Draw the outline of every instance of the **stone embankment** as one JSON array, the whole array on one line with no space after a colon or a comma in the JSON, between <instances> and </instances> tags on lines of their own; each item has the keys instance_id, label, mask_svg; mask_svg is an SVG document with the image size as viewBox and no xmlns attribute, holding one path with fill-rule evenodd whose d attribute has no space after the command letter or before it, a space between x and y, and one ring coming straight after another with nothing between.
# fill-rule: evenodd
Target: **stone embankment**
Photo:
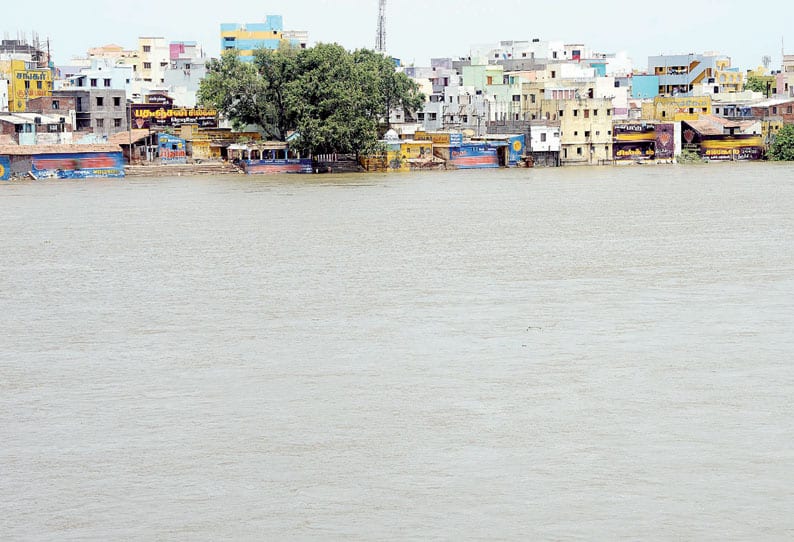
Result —
<instances>
[{"instance_id":1,"label":"stone embankment","mask_svg":"<svg viewBox=\"0 0 794 542\"><path fill-rule=\"evenodd\" d=\"M200 162L202 163L180 164L167 165L159 164L149 164L126 166L125 171L127 177L163 177L186 176L220 175L235 174L242 174L243 171L230 162Z\"/></svg>"}]
</instances>

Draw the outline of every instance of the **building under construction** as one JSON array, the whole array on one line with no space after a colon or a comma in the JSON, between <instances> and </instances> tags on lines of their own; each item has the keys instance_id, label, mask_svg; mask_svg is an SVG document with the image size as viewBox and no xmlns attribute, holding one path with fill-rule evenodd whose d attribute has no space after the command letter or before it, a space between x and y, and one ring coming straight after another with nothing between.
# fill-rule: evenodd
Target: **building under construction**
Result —
<instances>
[{"instance_id":1,"label":"building under construction","mask_svg":"<svg viewBox=\"0 0 794 542\"><path fill-rule=\"evenodd\" d=\"M10 39L7 34L0 42L0 60L11 60L13 59L24 60L31 63L31 67L40 68L48 68L50 63L50 56L48 42L42 44L38 35L34 33L29 41L24 34L20 34L14 39Z\"/></svg>"}]
</instances>

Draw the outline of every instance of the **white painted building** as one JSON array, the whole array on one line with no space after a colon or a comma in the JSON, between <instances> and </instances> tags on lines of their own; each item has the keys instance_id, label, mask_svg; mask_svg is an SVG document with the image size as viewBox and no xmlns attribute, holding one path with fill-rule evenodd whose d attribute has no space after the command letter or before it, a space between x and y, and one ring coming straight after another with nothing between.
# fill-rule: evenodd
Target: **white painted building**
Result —
<instances>
[{"instance_id":1,"label":"white painted building","mask_svg":"<svg viewBox=\"0 0 794 542\"><path fill-rule=\"evenodd\" d=\"M78 73L71 75L64 79L55 81L55 90L62 90L79 88L86 89L124 90L128 95L131 93L134 74L132 65L118 64L116 60L108 58L95 58L90 61L90 65L79 69Z\"/></svg>"},{"instance_id":2,"label":"white painted building","mask_svg":"<svg viewBox=\"0 0 794 542\"><path fill-rule=\"evenodd\" d=\"M4 79L0 79L0 112L7 112L9 109L9 81Z\"/></svg>"},{"instance_id":3,"label":"white painted building","mask_svg":"<svg viewBox=\"0 0 794 542\"><path fill-rule=\"evenodd\" d=\"M495 63L501 60L526 60L549 61L563 61L569 59L565 44L561 41L544 41L536 39L529 41L503 41L496 43L473 45L470 50L470 58L473 63Z\"/></svg>"},{"instance_id":4,"label":"white painted building","mask_svg":"<svg viewBox=\"0 0 794 542\"><path fill-rule=\"evenodd\" d=\"M531 126L531 136L530 151L534 153L559 153L561 149L561 141L560 126L551 124L535 123L534 120Z\"/></svg>"}]
</instances>

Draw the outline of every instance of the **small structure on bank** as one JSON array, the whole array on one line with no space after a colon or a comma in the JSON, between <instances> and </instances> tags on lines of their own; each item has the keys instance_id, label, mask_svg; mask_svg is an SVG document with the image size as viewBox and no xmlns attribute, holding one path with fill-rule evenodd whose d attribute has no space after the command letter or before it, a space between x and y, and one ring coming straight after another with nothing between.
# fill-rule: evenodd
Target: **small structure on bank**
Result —
<instances>
[{"instance_id":1,"label":"small structure on bank","mask_svg":"<svg viewBox=\"0 0 794 542\"><path fill-rule=\"evenodd\" d=\"M703 115L698 121L682 121L682 141L683 150L696 153L703 159L715 161L738 161L759 160L763 158L765 152L761 121L734 121L711 115Z\"/></svg>"},{"instance_id":2,"label":"small structure on bank","mask_svg":"<svg viewBox=\"0 0 794 542\"><path fill-rule=\"evenodd\" d=\"M124 163L121 149L116 145L109 144L87 145L65 145L0 145L0 179L5 180L14 178L53 179L121 178L125 176Z\"/></svg>"},{"instance_id":3,"label":"small structure on bank","mask_svg":"<svg viewBox=\"0 0 794 542\"><path fill-rule=\"evenodd\" d=\"M281 174L285 173L308 174L313 173L313 163L311 158L303 158L297 153L290 150L288 143L267 141L267 142L238 143L227 146L229 160L243 169L246 174Z\"/></svg>"}]
</instances>

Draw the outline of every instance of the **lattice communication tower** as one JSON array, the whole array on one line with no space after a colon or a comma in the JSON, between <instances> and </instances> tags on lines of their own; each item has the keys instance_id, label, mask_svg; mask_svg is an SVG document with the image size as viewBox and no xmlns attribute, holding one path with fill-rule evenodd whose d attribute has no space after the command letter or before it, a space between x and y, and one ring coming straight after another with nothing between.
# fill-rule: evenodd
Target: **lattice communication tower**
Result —
<instances>
[{"instance_id":1,"label":"lattice communication tower","mask_svg":"<svg viewBox=\"0 0 794 542\"><path fill-rule=\"evenodd\" d=\"M386 53L386 0L379 0L379 12L377 30L375 50L382 53Z\"/></svg>"}]
</instances>

